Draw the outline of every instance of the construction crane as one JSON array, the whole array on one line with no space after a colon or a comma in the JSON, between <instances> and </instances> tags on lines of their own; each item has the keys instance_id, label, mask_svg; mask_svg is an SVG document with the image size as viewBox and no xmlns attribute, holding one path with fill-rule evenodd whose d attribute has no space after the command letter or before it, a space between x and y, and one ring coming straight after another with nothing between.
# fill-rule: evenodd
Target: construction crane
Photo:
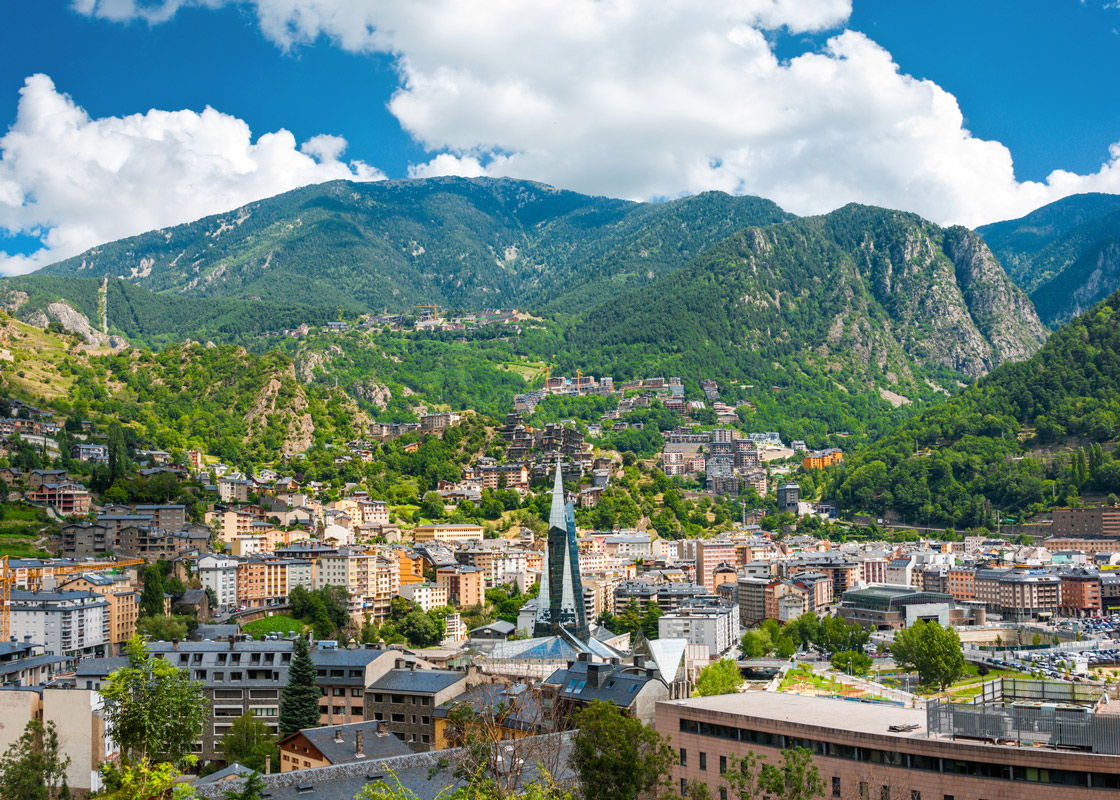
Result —
<instances>
[{"instance_id":1,"label":"construction crane","mask_svg":"<svg viewBox=\"0 0 1120 800\"><path fill-rule=\"evenodd\" d=\"M56 577L80 573L101 571L113 569L122 569L146 564L145 560L140 557L130 559L91 561L53 565L49 562L20 569L21 577L26 578L23 582L28 588L39 589L45 575ZM0 562L0 642L8 642L11 636L11 590L16 581L16 571L9 564L9 558L5 555Z\"/></svg>"},{"instance_id":2,"label":"construction crane","mask_svg":"<svg viewBox=\"0 0 1120 800\"><path fill-rule=\"evenodd\" d=\"M422 318L434 319L438 318L440 306L436 305L417 305L413 307L423 311L430 309L430 315L426 316L422 314Z\"/></svg>"}]
</instances>

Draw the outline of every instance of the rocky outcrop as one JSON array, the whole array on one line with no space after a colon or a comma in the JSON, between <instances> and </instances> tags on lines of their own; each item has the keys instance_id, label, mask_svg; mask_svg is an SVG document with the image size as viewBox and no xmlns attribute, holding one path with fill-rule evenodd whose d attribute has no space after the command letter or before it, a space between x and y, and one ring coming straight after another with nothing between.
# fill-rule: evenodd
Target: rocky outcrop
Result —
<instances>
[{"instance_id":1,"label":"rocky outcrop","mask_svg":"<svg viewBox=\"0 0 1120 800\"><path fill-rule=\"evenodd\" d=\"M363 400L379 410L384 409L392 398L392 394L388 387L382 385L370 379L357 382L350 389L350 394L359 400Z\"/></svg>"}]
</instances>

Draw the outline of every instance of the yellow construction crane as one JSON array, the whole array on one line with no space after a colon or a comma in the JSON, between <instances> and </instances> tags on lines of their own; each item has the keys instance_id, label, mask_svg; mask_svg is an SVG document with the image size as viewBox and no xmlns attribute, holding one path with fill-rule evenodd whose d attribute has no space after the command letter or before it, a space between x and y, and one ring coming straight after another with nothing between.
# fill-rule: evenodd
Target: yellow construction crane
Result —
<instances>
[{"instance_id":1,"label":"yellow construction crane","mask_svg":"<svg viewBox=\"0 0 1120 800\"><path fill-rule=\"evenodd\" d=\"M429 309L431 310L429 318L433 319L438 318L439 312L439 305L418 305L413 307L419 309L422 311Z\"/></svg>"},{"instance_id":2,"label":"yellow construction crane","mask_svg":"<svg viewBox=\"0 0 1120 800\"><path fill-rule=\"evenodd\" d=\"M94 572L115 569L122 569L145 564L144 558L82 562L55 566L49 562L36 566L30 566L19 571L26 577L24 582L28 588L37 589L41 587L44 576L49 574L55 577L87 572ZM4 556L0 562L0 642L8 642L11 636L11 590L16 581L16 571L10 567L8 557Z\"/></svg>"}]
</instances>

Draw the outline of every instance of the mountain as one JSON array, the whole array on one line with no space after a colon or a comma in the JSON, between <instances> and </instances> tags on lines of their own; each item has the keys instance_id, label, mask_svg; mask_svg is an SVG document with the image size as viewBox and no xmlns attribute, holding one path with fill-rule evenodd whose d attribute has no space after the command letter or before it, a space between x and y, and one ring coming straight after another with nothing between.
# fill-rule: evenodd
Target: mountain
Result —
<instances>
[{"instance_id":1,"label":"mountain","mask_svg":"<svg viewBox=\"0 0 1120 800\"><path fill-rule=\"evenodd\" d=\"M1021 519L1077 500L1082 493L1105 494L1120 491L1120 451L1115 446L1120 430L1120 293L1116 293L1058 329L1030 360L1001 366L959 395L900 424L892 433L850 454L842 468L834 471L831 491L843 509L881 514L893 511L906 521L963 526L993 525L997 515Z\"/></svg>"},{"instance_id":2,"label":"mountain","mask_svg":"<svg viewBox=\"0 0 1120 800\"><path fill-rule=\"evenodd\" d=\"M514 306L566 310L583 303L606 299L631 287L646 284L686 262L704 248L745 227L786 220L791 216L768 200L712 192L660 203L641 203L581 195L532 182L506 179L437 178L367 183L338 181L305 187L220 215L106 244L41 270L37 275L120 279L158 293L176 293L197 297L261 300L288 305L400 311L421 303L467 308Z\"/></svg>"},{"instance_id":3,"label":"mountain","mask_svg":"<svg viewBox=\"0 0 1120 800\"><path fill-rule=\"evenodd\" d=\"M1013 279L1029 293L1041 318L1049 324L1056 324L1080 313L1120 286L1120 195L1102 194L1082 194L1070 196L1042 207L1019 219L986 225L977 229Z\"/></svg>"},{"instance_id":4,"label":"mountain","mask_svg":"<svg viewBox=\"0 0 1120 800\"><path fill-rule=\"evenodd\" d=\"M791 417L789 390L821 389L815 403L850 407L870 392L880 406L931 397L956 388L1005 362L1028 358L1041 344L1046 334L1025 295L1010 281L981 239L964 228L943 229L912 214L851 204L832 213L739 232L679 270L599 306L570 322L560 367L612 370L615 379L637 377L656 364L667 373L696 379L710 377L755 387L749 399L775 409L773 418Z\"/></svg>"}]
</instances>

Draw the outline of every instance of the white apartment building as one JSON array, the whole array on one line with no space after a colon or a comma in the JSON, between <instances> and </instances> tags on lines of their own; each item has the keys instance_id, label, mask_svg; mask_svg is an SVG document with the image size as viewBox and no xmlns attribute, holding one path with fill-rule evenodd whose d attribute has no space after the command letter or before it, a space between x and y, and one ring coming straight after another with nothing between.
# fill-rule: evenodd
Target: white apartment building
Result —
<instances>
[{"instance_id":1,"label":"white apartment building","mask_svg":"<svg viewBox=\"0 0 1120 800\"><path fill-rule=\"evenodd\" d=\"M736 645L739 639L739 609L737 605L720 603L716 601L703 600L684 605L673 611L662 616L658 621L660 639L686 639L689 643L706 646L712 659L717 659Z\"/></svg>"},{"instance_id":2,"label":"white apartment building","mask_svg":"<svg viewBox=\"0 0 1120 800\"><path fill-rule=\"evenodd\" d=\"M37 592L13 590L10 597L11 636L20 641L27 637L34 642L43 644L45 654L54 656L103 654L111 645L111 624L108 601L102 596L90 591L43 591Z\"/></svg>"},{"instance_id":3,"label":"white apartment building","mask_svg":"<svg viewBox=\"0 0 1120 800\"><path fill-rule=\"evenodd\" d=\"M425 582L408 584L400 588L399 596L406 598L417 604L425 612L448 605L448 587Z\"/></svg>"},{"instance_id":4,"label":"white apartment building","mask_svg":"<svg viewBox=\"0 0 1120 800\"><path fill-rule=\"evenodd\" d=\"M216 597L216 601L219 608L229 607L237 604L237 559L213 554L208 554L199 558L197 565L197 572L203 588L212 590Z\"/></svg>"}]
</instances>

